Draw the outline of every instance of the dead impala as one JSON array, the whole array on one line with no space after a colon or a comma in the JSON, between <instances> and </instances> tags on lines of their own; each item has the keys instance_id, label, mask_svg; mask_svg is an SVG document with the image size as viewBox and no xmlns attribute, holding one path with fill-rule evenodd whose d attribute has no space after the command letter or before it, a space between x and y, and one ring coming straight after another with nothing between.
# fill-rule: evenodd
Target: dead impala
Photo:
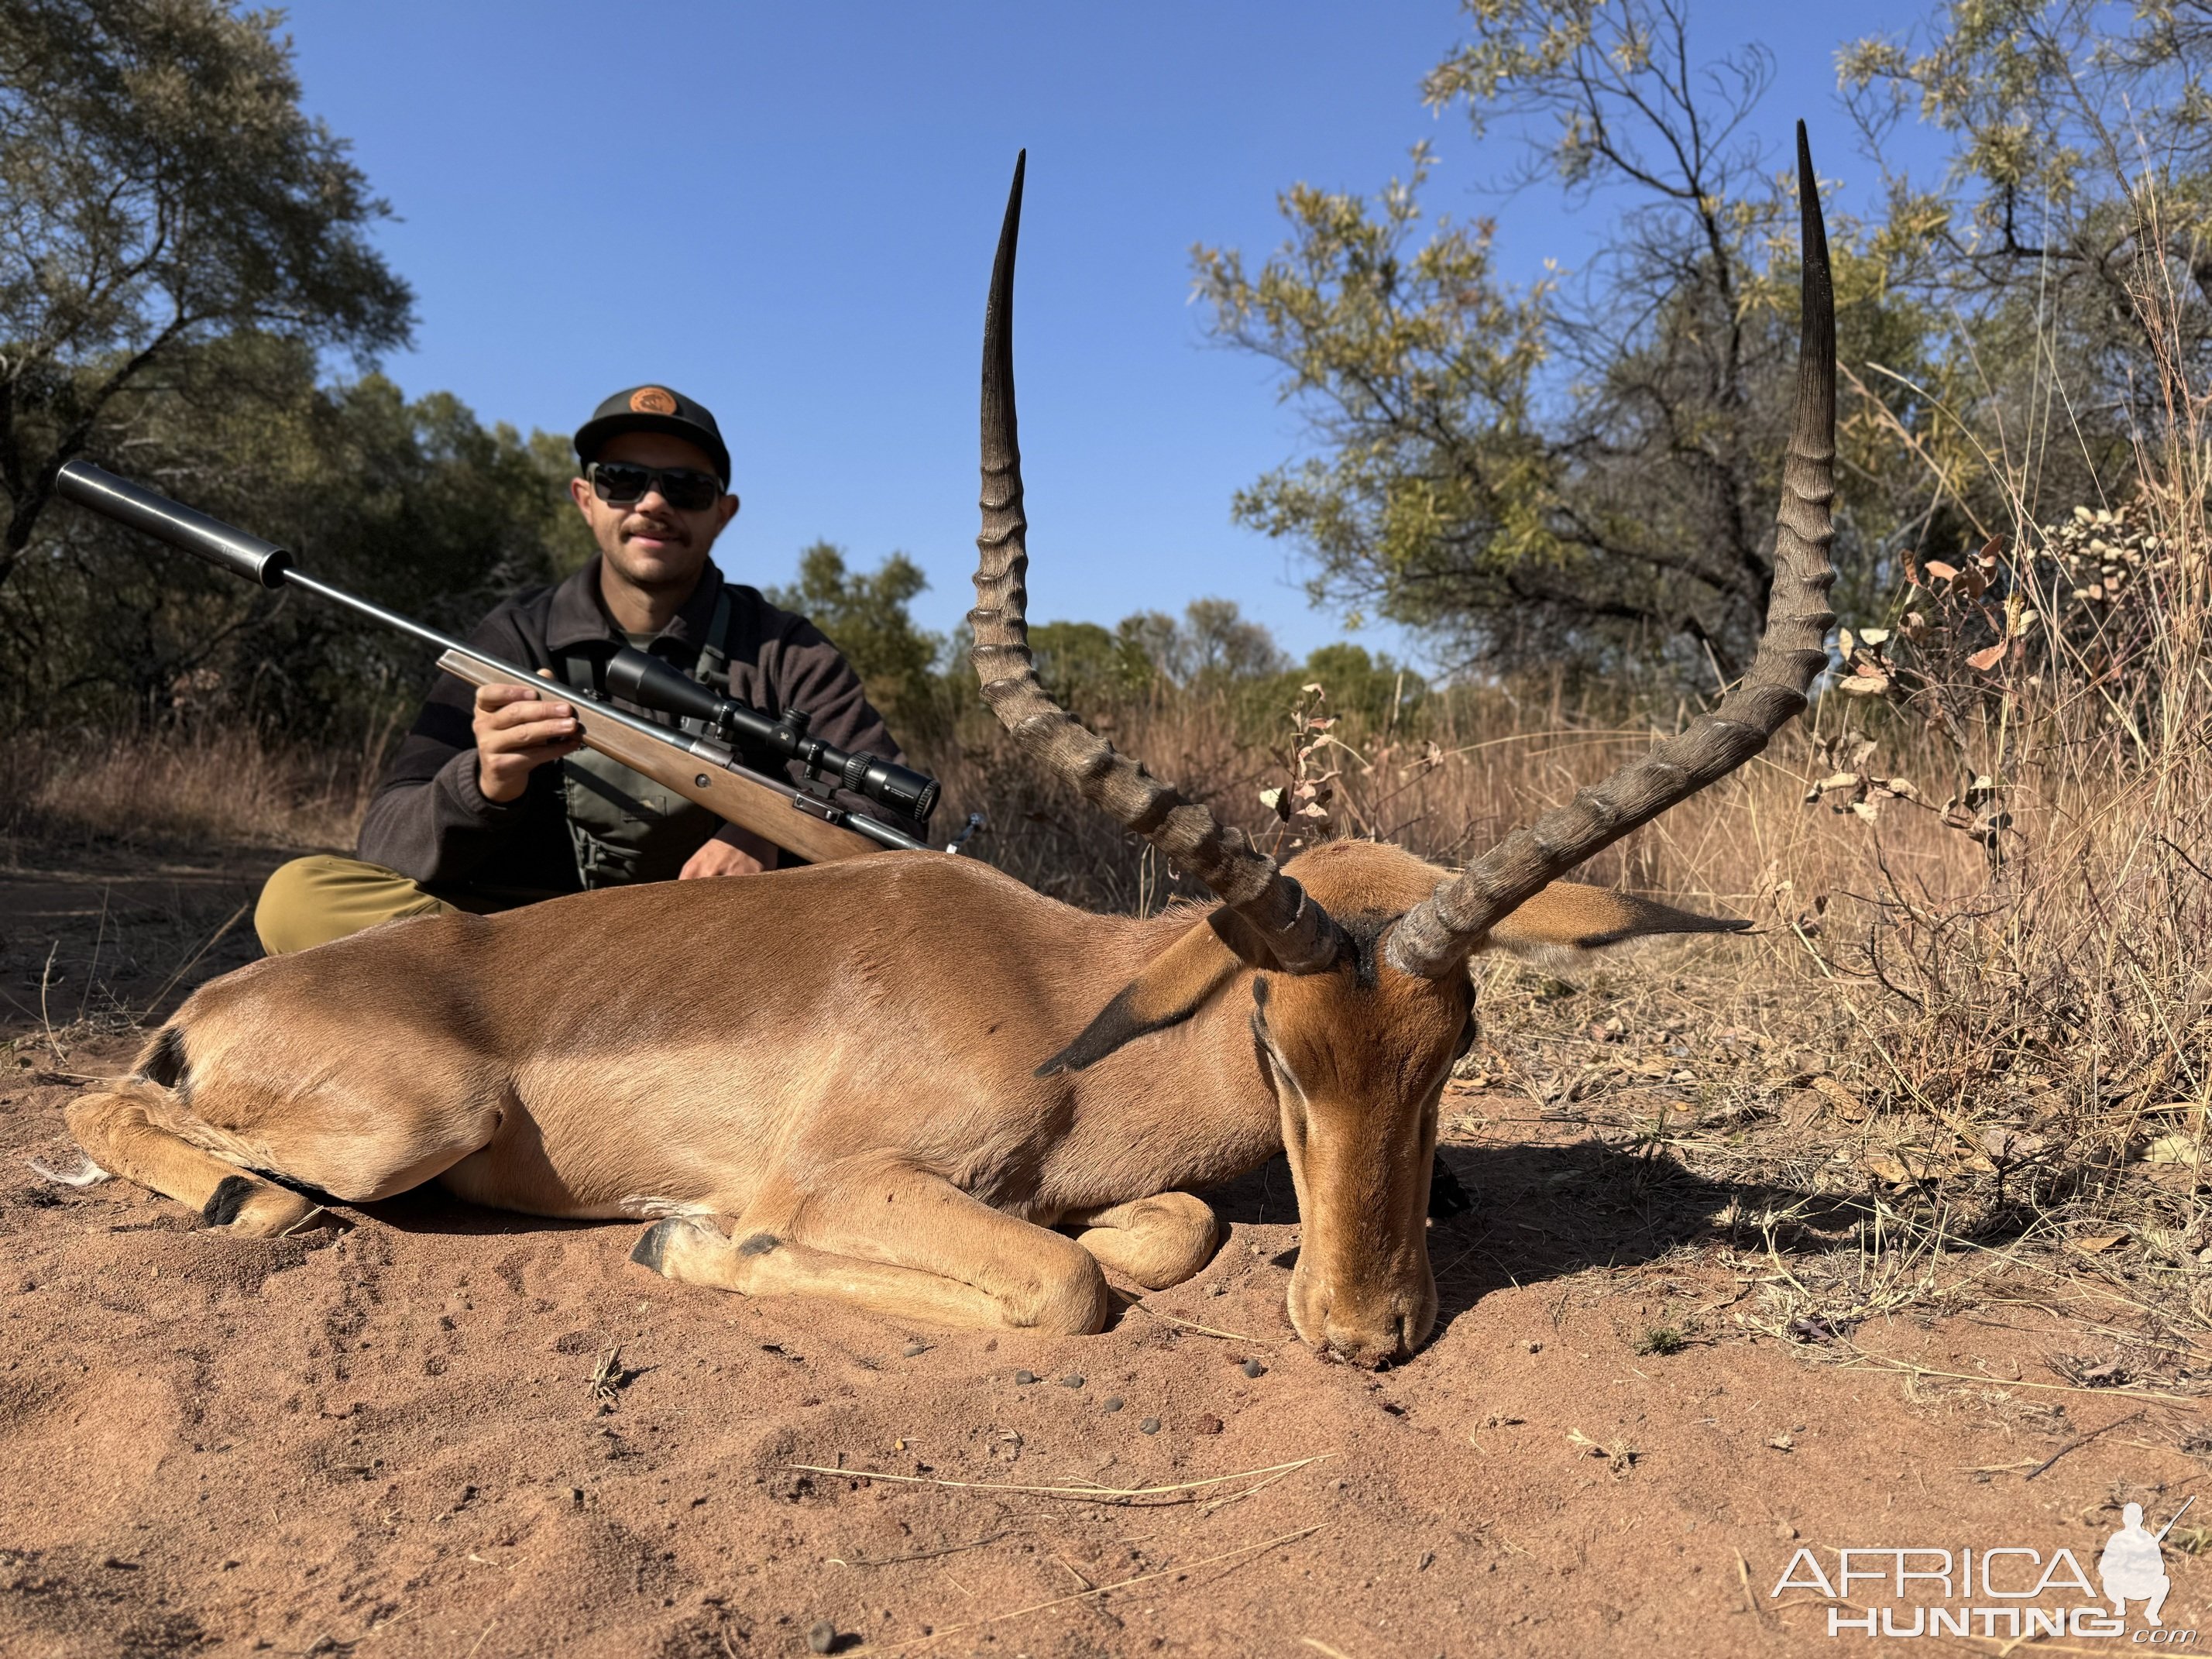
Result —
<instances>
[{"instance_id":1,"label":"dead impala","mask_svg":"<svg viewBox=\"0 0 2212 1659\"><path fill-rule=\"evenodd\" d=\"M678 1281L744 1292L832 1295L904 1320L1089 1334L1113 1307L1102 1267L1159 1288L1195 1273L1217 1246L1216 1218L1194 1194L1286 1151L1304 1224L1288 1307L1298 1334L1331 1356L1374 1366L1406 1357L1435 1322L1425 1220L1440 1090L1474 1034L1469 955L1493 946L1600 946L1638 935L1740 927L1556 878L1748 759L1796 712L1826 661L1835 362L1825 235L1801 126L1804 332L1765 633L1750 671L1715 711L1510 836L1455 878L1390 845L1336 842L1279 866L1056 707L1031 669L1010 331L1022 170L1018 163L990 285L982 374L982 526L973 654L988 700L1018 741L1104 812L1206 882L1221 902L1139 921L1081 913L966 859L896 852L761 877L595 890L502 915L416 918L233 972L198 991L148 1044L132 1075L71 1105L69 1123L90 1158L246 1237L284 1233L321 1218L312 1192L361 1203L434 1181L466 1200L555 1218L652 1218L634 1258ZM666 948L678 939L726 941L721 952Z\"/></svg>"}]
</instances>

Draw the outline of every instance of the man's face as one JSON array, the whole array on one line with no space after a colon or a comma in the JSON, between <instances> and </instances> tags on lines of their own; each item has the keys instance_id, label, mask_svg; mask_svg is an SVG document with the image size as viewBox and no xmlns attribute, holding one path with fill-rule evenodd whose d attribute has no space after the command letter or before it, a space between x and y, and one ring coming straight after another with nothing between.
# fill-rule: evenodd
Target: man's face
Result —
<instances>
[{"instance_id":1,"label":"man's face","mask_svg":"<svg viewBox=\"0 0 2212 1659\"><path fill-rule=\"evenodd\" d=\"M571 494L610 567L631 586L645 591L689 590L699 574L715 538L739 508L738 496L723 493L707 508L688 513L672 507L656 489L633 502L619 506L600 500L588 480L580 477L571 482ZM684 440L665 434L630 433L610 440L595 458L601 462L623 462L658 469L687 468L713 475L714 465L702 450Z\"/></svg>"}]
</instances>

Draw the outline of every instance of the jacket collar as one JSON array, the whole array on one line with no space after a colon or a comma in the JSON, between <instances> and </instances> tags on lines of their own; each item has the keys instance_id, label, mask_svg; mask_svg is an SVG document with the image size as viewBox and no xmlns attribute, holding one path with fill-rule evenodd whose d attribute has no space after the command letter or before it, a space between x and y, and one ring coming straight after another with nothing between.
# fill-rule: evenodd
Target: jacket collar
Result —
<instances>
[{"instance_id":1,"label":"jacket collar","mask_svg":"<svg viewBox=\"0 0 2212 1659\"><path fill-rule=\"evenodd\" d=\"M605 610L599 588L603 555L595 554L583 568L556 586L550 605L545 636L548 651L558 653L592 642L622 644L622 635ZM654 641L672 641L685 654L694 654L707 641L717 599L725 584L720 572L710 558L703 567L694 590Z\"/></svg>"}]
</instances>

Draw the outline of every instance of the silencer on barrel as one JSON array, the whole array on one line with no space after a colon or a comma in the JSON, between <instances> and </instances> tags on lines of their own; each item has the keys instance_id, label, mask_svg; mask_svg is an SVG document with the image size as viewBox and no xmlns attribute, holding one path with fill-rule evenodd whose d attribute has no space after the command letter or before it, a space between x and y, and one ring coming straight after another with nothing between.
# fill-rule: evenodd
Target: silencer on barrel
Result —
<instances>
[{"instance_id":1,"label":"silencer on barrel","mask_svg":"<svg viewBox=\"0 0 2212 1659\"><path fill-rule=\"evenodd\" d=\"M72 460L58 470L55 488L63 497L270 589L283 586L292 555L287 550L82 460Z\"/></svg>"}]
</instances>

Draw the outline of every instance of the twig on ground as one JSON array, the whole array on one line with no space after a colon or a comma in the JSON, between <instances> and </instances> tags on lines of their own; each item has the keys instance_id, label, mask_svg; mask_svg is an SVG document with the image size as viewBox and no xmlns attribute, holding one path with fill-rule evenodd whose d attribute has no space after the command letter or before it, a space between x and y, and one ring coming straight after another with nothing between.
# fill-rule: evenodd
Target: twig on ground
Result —
<instances>
[{"instance_id":1,"label":"twig on ground","mask_svg":"<svg viewBox=\"0 0 2212 1659\"><path fill-rule=\"evenodd\" d=\"M890 1557L869 1559L825 1558L825 1564L854 1568L885 1566L944 1557L978 1548L1025 1530L1022 1528L1005 1528L969 1542L933 1550L916 1552Z\"/></svg>"},{"instance_id":2,"label":"twig on ground","mask_svg":"<svg viewBox=\"0 0 2212 1659\"><path fill-rule=\"evenodd\" d=\"M59 943L58 939L52 943L41 975L40 996L40 1014L48 1049L57 1062L66 1060L67 1054L56 1036L48 1011L49 992L52 969Z\"/></svg>"},{"instance_id":3,"label":"twig on ground","mask_svg":"<svg viewBox=\"0 0 2212 1659\"><path fill-rule=\"evenodd\" d=\"M1334 1456L1326 1452L1283 1464L1169 1485L1134 1488L1110 1488L1089 1485L1046 1486L958 1480L937 1477L904 1475L860 1469L788 1463L783 1467L793 1470L884 1481L987 1492L1020 1493L1119 1504L1134 1504L1139 1500L1188 1492L1194 1495L1171 1501L1190 1503L1203 1501L1197 1494L1200 1489L1258 1476L1277 1477Z\"/></svg>"},{"instance_id":4,"label":"twig on ground","mask_svg":"<svg viewBox=\"0 0 2212 1659\"><path fill-rule=\"evenodd\" d=\"M1991 1387L2079 1393L2118 1399L2140 1399L2186 1405L2202 1404L2202 1396L2187 1396L2124 1386L2092 1388L2074 1384L2048 1383L1936 1370L1853 1348L1850 1351L1855 1361L1902 1374L1967 1382Z\"/></svg>"},{"instance_id":5,"label":"twig on ground","mask_svg":"<svg viewBox=\"0 0 2212 1659\"><path fill-rule=\"evenodd\" d=\"M1152 1309L1140 1300L1131 1302L1130 1306L1168 1324L1215 1338L1274 1346L1280 1346L1277 1340L1208 1327Z\"/></svg>"},{"instance_id":6,"label":"twig on ground","mask_svg":"<svg viewBox=\"0 0 2212 1659\"><path fill-rule=\"evenodd\" d=\"M2148 1411L2144 1408L2078 1437L2052 1454L2023 1476L2024 1481L2035 1480L2066 1455L2119 1427L2145 1419Z\"/></svg>"}]
</instances>

